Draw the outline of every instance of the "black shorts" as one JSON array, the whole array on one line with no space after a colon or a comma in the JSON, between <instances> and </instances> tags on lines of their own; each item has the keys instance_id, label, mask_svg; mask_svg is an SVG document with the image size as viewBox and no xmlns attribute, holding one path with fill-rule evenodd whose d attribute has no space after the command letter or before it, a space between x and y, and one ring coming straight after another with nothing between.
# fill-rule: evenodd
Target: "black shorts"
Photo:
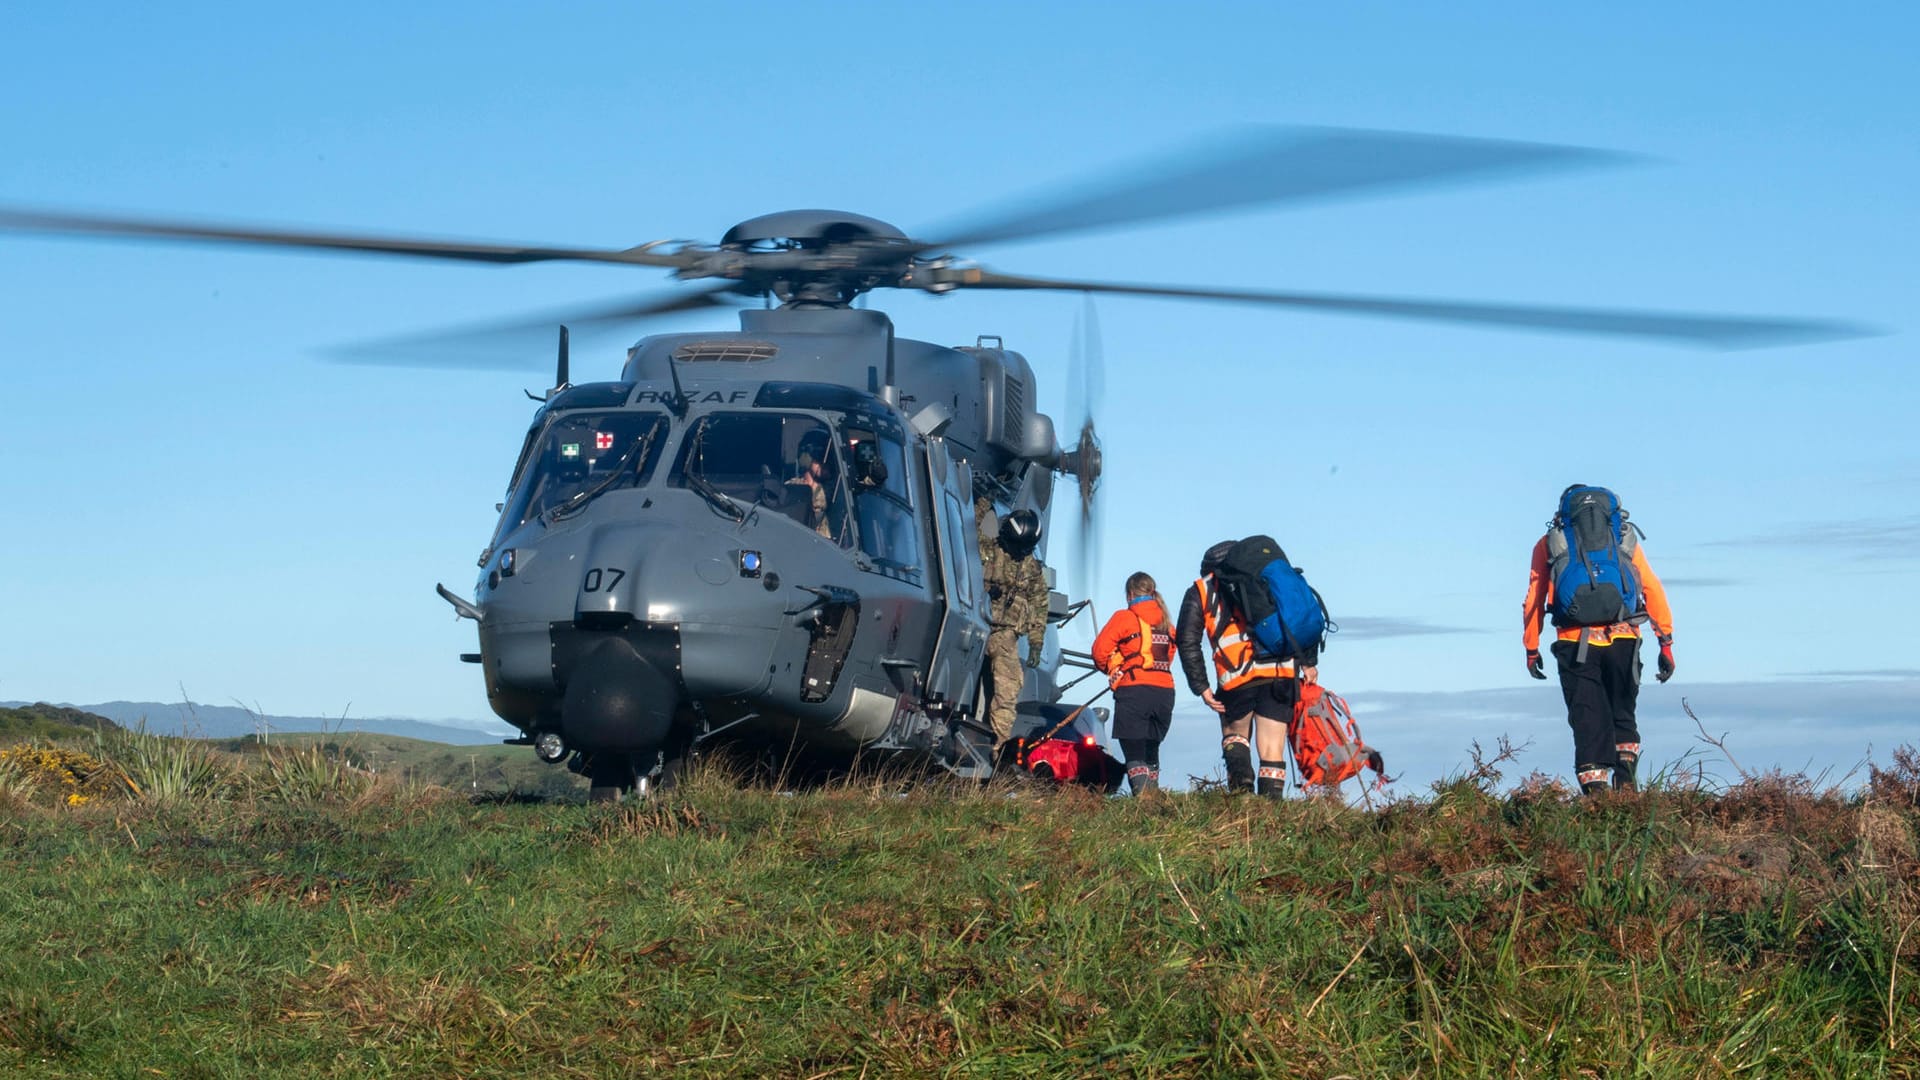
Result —
<instances>
[{"instance_id":1,"label":"black shorts","mask_svg":"<svg viewBox=\"0 0 1920 1080\"><path fill-rule=\"evenodd\" d=\"M1252 713L1284 724L1290 722L1294 706L1298 699L1298 683L1293 677L1257 680L1218 695L1224 710L1220 717L1223 723L1234 723Z\"/></svg>"},{"instance_id":2,"label":"black shorts","mask_svg":"<svg viewBox=\"0 0 1920 1080\"><path fill-rule=\"evenodd\" d=\"M1162 741L1169 730L1175 695L1173 688L1135 685L1115 689L1111 731L1115 739Z\"/></svg>"}]
</instances>

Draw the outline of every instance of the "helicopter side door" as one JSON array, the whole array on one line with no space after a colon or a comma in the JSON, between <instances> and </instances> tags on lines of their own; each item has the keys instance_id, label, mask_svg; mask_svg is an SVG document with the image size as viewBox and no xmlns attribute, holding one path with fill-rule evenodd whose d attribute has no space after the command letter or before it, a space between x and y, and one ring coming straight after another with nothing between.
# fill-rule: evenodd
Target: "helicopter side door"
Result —
<instances>
[{"instance_id":1,"label":"helicopter side door","mask_svg":"<svg viewBox=\"0 0 1920 1080\"><path fill-rule=\"evenodd\" d=\"M965 706L972 705L983 667L984 648L989 628L989 612L973 514L971 470L953 458L948 442L938 436L926 439L928 489L926 503L938 549L930 563L935 567L942 608L939 630L927 668L926 694Z\"/></svg>"}]
</instances>

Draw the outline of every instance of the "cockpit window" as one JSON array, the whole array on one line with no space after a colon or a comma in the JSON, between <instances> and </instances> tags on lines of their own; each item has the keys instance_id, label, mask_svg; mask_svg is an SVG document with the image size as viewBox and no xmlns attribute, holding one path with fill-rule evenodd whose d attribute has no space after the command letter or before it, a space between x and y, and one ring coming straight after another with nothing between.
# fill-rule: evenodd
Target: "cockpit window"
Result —
<instances>
[{"instance_id":1,"label":"cockpit window","mask_svg":"<svg viewBox=\"0 0 1920 1080\"><path fill-rule=\"evenodd\" d=\"M555 519L575 513L604 492L644 484L649 478L666 435L668 420L664 414L623 410L602 412L561 412L550 416L544 426L530 435L519 481L503 514L503 525L511 528L543 514Z\"/></svg>"},{"instance_id":2,"label":"cockpit window","mask_svg":"<svg viewBox=\"0 0 1920 1080\"><path fill-rule=\"evenodd\" d=\"M842 449L848 461L849 482L853 492L862 551L885 570L918 582L922 573L920 524L912 512L905 446L896 430L858 414L847 414L840 426Z\"/></svg>"},{"instance_id":3,"label":"cockpit window","mask_svg":"<svg viewBox=\"0 0 1920 1080\"><path fill-rule=\"evenodd\" d=\"M826 423L814 416L758 410L750 413L719 412L698 419L686 437L669 483L696 491L722 513L740 520L754 506L770 509L842 546L852 545L854 532L842 461Z\"/></svg>"}]
</instances>

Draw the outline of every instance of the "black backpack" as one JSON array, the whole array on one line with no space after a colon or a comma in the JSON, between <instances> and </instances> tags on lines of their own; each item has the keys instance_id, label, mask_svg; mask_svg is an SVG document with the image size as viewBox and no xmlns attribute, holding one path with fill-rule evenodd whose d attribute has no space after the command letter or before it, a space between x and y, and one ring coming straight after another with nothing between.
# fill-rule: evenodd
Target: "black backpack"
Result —
<instances>
[{"instance_id":1,"label":"black backpack","mask_svg":"<svg viewBox=\"0 0 1920 1080\"><path fill-rule=\"evenodd\" d=\"M1326 613L1324 602L1305 580L1303 572L1291 566L1283 549L1271 537L1255 534L1235 544L1214 573L1223 600L1233 609L1246 629L1259 660L1314 660L1325 645L1325 634L1337 629Z\"/></svg>"}]
</instances>

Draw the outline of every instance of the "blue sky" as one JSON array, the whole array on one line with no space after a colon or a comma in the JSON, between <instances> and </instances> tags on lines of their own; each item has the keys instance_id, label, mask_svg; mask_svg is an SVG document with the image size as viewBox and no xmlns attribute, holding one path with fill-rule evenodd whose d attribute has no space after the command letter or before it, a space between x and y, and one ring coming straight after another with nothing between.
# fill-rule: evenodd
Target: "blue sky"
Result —
<instances>
[{"instance_id":1,"label":"blue sky","mask_svg":"<svg viewBox=\"0 0 1920 1080\"><path fill-rule=\"evenodd\" d=\"M1566 772L1570 750L1556 688L1524 677L1517 622L1528 551L1562 486L1577 481L1614 486L1639 522L1677 610L1679 677L1643 693L1642 726L1656 762L1697 746L1682 696L1748 765L1844 767L1916 729L1920 684L1909 613L1920 599L1920 473L1913 301L1920 292L1920 79L1911 63L1920 17L1910 5L1236 5L844 5L835 7L458 3L281 11L225 4L138 11L100 4L0 8L0 203L605 247L665 237L714 239L736 220L782 208L837 206L914 229L1245 123L1343 125L1566 143L1644 155L1641 165L968 251L995 269L1059 276L1847 319L1894 331L1868 340L1732 353L1146 300L1100 302L1107 361L1104 608L1136 567L1178 590L1208 542L1257 530L1278 536L1347 624L1323 668L1412 786L1459 766L1471 740L1535 740L1521 767ZM479 678L454 657L474 644L431 587L467 589L543 373L391 371L322 363L328 346L660 288L658 276L603 267L490 268L0 236L0 504L0 699L241 701L272 713L489 719ZM905 335L954 345L998 333L1045 372L1064 376L1076 296L879 297ZM1169 769L1215 765L1209 720L1184 702ZM1618 407L1611 432L1567 434L1555 418L1595 394ZM626 340L606 337L576 348L576 377L615 374ZM1208 462L1251 444L1263 465L1232 473ZM727 325L721 312L655 328Z\"/></svg>"}]
</instances>

